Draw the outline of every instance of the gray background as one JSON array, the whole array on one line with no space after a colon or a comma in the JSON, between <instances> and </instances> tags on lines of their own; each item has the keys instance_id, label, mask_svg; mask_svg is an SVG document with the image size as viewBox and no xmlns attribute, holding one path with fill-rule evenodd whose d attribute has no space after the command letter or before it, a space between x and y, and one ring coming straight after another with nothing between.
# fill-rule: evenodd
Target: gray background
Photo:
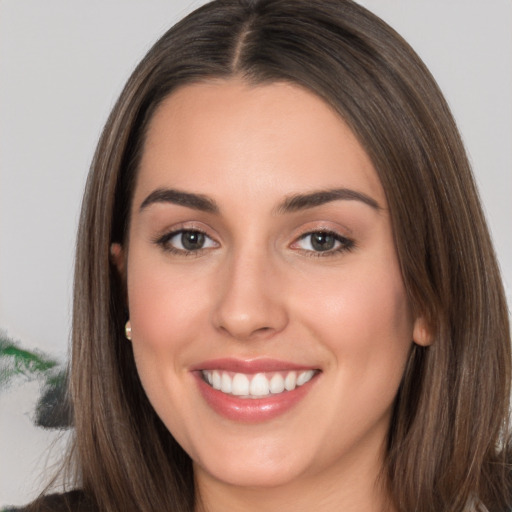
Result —
<instances>
[{"instance_id":1,"label":"gray background","mask_svg":"<svg viewBox=\"0 0 512 512\"><path fill-rule=\"evenodd\" d=\"M74 238L83 184L100 130L129 73L159 35L201 1L175 0L89 0L83 3L64 0L0 0L0 328L29 349L40 349L65 361L69 331ZM511 305L512 267L512 74L512 4L511 0L366 0L361 2L387 21L409 41L430 68L447 97L466 143L496 246ZM55 441L54 458L58 456L65 439L56 441L56 433L32 427L31 416L38 392L38 383L21 381L6 391L0 391L0 505L22 503L33 497L48 459L48 446Z\"/></svg>"}]
</instances>

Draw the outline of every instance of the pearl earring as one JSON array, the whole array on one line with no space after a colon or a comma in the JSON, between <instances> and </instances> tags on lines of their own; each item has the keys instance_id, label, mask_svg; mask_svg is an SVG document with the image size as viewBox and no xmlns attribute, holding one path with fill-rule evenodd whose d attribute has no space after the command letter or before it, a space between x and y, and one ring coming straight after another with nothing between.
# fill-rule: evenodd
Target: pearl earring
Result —
<instances>
[{"instance_id":1,"label":"pearl earring","mask_svg":"<svg viewBox=\"0 0 512 512\"><path fill-rule=\"evenodd\" d=\"M131 324L129 320L128 320L125 325L125 336L127 339L131 341L132 339L132 335Z\"/></svg>"}]
</instances>

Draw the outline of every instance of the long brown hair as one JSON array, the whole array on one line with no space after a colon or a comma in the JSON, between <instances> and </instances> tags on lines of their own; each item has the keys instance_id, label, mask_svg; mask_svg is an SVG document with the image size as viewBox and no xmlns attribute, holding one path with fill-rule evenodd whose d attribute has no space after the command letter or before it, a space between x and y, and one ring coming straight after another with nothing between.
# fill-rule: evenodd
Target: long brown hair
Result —
<instances>
[{"instance_id":1,"label":"long brown hair","mask_svg":"<svg viewBox=\"0 0 512 512\"><path fill-rule=\"evenodd\" d=\"M425 349L414 344L397 398L390 430L384 476L397 509L404 512L462 511L480 502L491 512L505 510L510 504L507 457L509 441L510 335L506 303L497 264L464 148L447 104L428 70L407 43L380 19L350 0L219 0L203 6L173 27L157 42L134 71L111 114L100 139L86 187L78 236L75 277L71 391L75 409L75 436L73 459L77 469L77 482L103 511L192 511L196 501L191 461L162 423L147 400L138 378L130 345L124 338L123 327L128 315L123 284L109 259L110 244L124 241L129 221L128 213L146 130L156 108L177 87L198 81L236 76L253 83L288 81L312 90L340 113L371 157L387 196L404 283L414 310L426 318L434 343Z\"/></svg>"}]
</instances>

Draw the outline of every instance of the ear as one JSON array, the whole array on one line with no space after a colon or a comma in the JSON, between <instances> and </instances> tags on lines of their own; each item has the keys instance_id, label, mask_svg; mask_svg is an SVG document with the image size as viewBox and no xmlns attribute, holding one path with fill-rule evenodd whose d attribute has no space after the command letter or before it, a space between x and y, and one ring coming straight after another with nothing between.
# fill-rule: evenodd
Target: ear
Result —
<instances>
[{"instance_id":1,"label":"ear","mask_svg":"<svg viewBox=\"0 0 512 512\"><path fill-rule=\"evenodd\" d=\"M433 341L431 331L424 317L420 316L415 319L413 329L413 342L418 345L425 347L431 345Z\"/></svg>"},{"instance_id":2,"label":"ear","mask_svg":"<svg viewBox=\"0 0 512 512\"><path fill-rule=\"evenodd\" d=\"M110 257L111 263L115 265L121 278L125 279L124 278L126 274L125 273L126 268L125 261L125 253L123 248L120 243L112 243L110 247Z\"/></svg>"}]
</instances>

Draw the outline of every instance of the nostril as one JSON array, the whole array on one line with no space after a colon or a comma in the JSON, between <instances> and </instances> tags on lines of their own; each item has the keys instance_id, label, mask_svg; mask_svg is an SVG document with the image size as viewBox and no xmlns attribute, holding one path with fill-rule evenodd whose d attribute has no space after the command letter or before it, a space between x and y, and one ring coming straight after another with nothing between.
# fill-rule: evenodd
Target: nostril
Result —
<instances>
[{"instance_id":1,"label":"nostril","mask_svg":"<svg viewBox=\"0 0 512 512\"><path fill-rule=\"evenodd\" d=\"M220 329L227 334L235 338L242 340L249 340L263 337L271 335L276 329L266 326L252 329L250 328L243 328L246 326L237 326L230 325L226 326L220 326Z\"/></svg>"}]
</instances>

